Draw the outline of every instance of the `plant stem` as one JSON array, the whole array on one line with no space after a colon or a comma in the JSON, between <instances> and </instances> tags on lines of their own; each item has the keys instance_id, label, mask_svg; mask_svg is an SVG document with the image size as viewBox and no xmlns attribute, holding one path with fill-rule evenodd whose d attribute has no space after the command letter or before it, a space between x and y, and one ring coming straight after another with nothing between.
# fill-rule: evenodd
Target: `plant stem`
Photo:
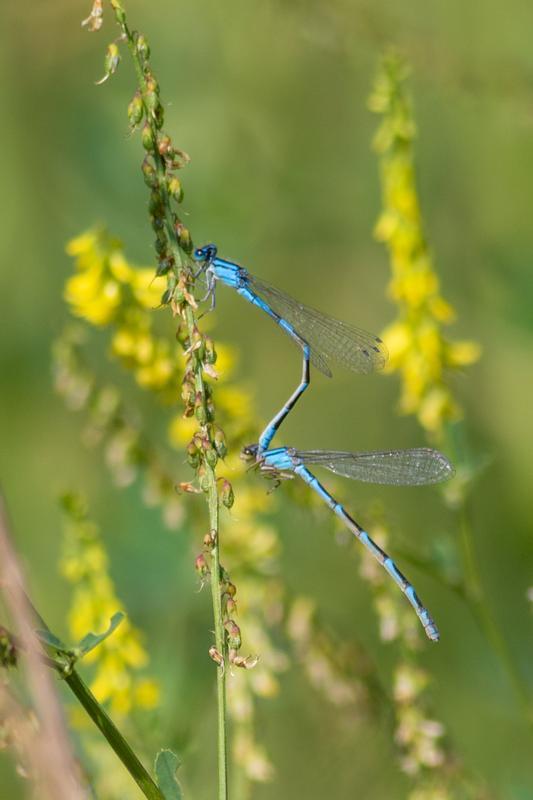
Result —
<instances>
[{"instance_id":1,"label":"plant stem","mask_svg":"<svg viewBox=\"0 0 533 800\"><path fill-rule=\"evenodd\" d=\"M165 800L163 795L128 743L86 685L74 668L69 674L63 676L64 680L94 722L133 778L145 796L149 800Z\"/></svg>"},{"instance_id":2,"label":"plant stem","mask_svg":"<svg viewBox=\"0 0 533 800\"><path fill-rule=\"evenodd\" d=\"M211 587L215 634L215 646L221 661L217 665L218 786L218 800L227 800L227 747L226 724L226 689L225 670L227 650L222 608L219 533L219 501L215 469L205 461L205 492L209 510L211 549ZM177 278L188 277L189 256L182 250L174 223L170 196L168 192L164 159L156 147L151 154L155 164L159 191L164 211L164 225L174 263L174 269ZM157 141L159 133L145 99L147 87L143 65L137 48L136 35L129 28L126 22L124 8L118 3L112 3L116 20L127 43L132 59L145 110L145 117L151 127L153 138ZM206 388L203 376L203 365L197 351L191 350L191 359L196 393L201 399L205 420L209 420ZM188 302L182 311L190 342L194 341L194 334L197 329L197 320L193 306ZM203 423L203 434L213 443L210 424Z\"/></svg>"},{"instance_id":3,"label":"plant stem","mask_svg":"<svg viewBox=\"0 0 533 800\"><path fill-rule=\"evenodd\" d=\"M220 556L218 537L218 521L219 514L216 481L213 471L209 473L209 492L208 496L212 544L211 555L211 587L215 632L215 645L218 652L222 657L222 663L217 666L217 696L218 752L218 800L226 800L228 795L227 782L227 752L225 664L226 659L225 636L222 614Z\"/></svg>"}]
</instances>

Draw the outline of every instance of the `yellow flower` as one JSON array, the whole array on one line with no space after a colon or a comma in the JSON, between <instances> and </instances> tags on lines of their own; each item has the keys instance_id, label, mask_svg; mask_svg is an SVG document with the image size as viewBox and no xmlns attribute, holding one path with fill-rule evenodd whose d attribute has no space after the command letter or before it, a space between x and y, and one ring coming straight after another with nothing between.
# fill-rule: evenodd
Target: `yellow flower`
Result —
<instances>
[{"instance_id":1,"label":"yellow flower","mask_svg":"<svg viewBox=\"0 0 533 800\"><path fill-rule=\"evenodd\" d=\"M69 614L69 625L71 636L79 642L88 632L99 634L108 629L110 618L123 607L116 595L113 583L108 572L108 558L97 527L79 511L69 518L66 529L65 555L61 562L62 574L75 586L72 605ZM157 704L158 692L154 681L136 673L148 664L148 655L142 644L140 634L126 618L112 634L83 657L86 664L95 664L95 672L90 688L100 702L108 702L115 713L127 714L135 704L147 708ZM77 501L76 509L82 508L83 504Z\"/></svg>"},{"instance_id":2,"label":"yellow flower","mask_svg":"<svg viewBox=\"0 0 533 800\"><path fill-rule=\"evenodd\" d=\"M441 438L445 421L460 417L460 409L445 381L445 369L461 367L475 362L480 354L480 347L474 342L450 342L444 337L443 326L454 319L454 308L440 296L439 279L424 235L415 177L413 141L416 131L409 100L402 85L408 72L404 64L395 55L388 55L383 61L369 104L372 110L384 115L373 144L380 154L380 169L384 207L375 228L375 236L388 247L392 272L388 292L398 311L398 317L382 334L391 355L387 372L399 371L402 379L400 410L404 413L415 414L426 431L436 438Z\"/></svg>"}]
</instances>

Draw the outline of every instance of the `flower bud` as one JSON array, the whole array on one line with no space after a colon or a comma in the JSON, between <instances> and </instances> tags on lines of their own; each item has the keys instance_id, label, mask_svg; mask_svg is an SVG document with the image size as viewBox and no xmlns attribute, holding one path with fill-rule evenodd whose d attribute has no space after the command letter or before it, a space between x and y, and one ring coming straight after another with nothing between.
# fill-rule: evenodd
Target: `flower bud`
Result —
<instances>
[{"instance_id":1,"label":"flower bud","mask_svg":"<svg viewBox=\"0 0 533 800\"><path fill-rule=\"evenodd\" d=\"M228 645L230 649L234 650L238 650L241 646L241 634L240 629L233 620L229 619L224 623L224 627L226 631L228 639Z\"/></svg>"},{"instance_id":2,"label":"flower bud","mask_svg":"<svg viewBox=\"0 0 533 800\"><path fill-rule=\"evenodd\" d=\"M192 442L187 446L187 460L189 464L193 469L197 469L200 463L199 454L197 449Z\"/></svg>"},{"instance_id":3,"label":"flower bud","mask_svg":"<svg viewBox=\"0 0 533 800\"><path fill-rule=\"evenodd\" d=\"M209 567L206 560L204 555L202 553L196 557L195 562L195 569L198 574L202 578L206 576L210 573Z\"/></svg>"},{"instance_id":4,"label":"flower bud","mask_svg":"<svg viewBox=\"0 0 533 800\"><path fill-rule=\"evenodd\" d=\"M168 181L168 190L170 195L179 203L183 200L183 191L182 186L180 180L176 176L172 176Z\"/></svg>"},{"instance_id":5,"label":"flower bud","mask_svg":"<svg viewBox=\"0 0 533 800\"><path fill-rule=\"evenodd\" d=\"M145 61L149 58L150 54L150 49L147 40L143 34L138 34L136 42L136 49L138 54L143 61Z\"/></svg>"},{"instance_id":6,"label":"flower bud","mask_svg":"<svg viewBox=\"0 0 533 800\"><path fill-rule=\"evenodd\" d=\"M224 667L224 661L223 657L220 653L215 646L209 647L209 655L212 660L220 667Z\"/></svg>"},{"instance_id":7,"label":"flower bud","mask_svg":"<svg viewBox=\"0 0 533 800\"><path fill-rule=\"evenodd\" d=\"M165 256L167 251L167 242L165 234L161 231L154 243L154 247L159 256ZM163 274L162 272L157 274Z\"/></svg>"},{"instance_id":8,"label":"flower bud","mask_svg":"<svg viewBox=\"0 0 533 800\"><path fill-rule=\"evenodd\" d=\"M142 119L143 118L144 108L140 92L137 90L134 95L128 106L128 118L131 128L133 129L138 126Z\"/></svg>"},{"instance_id":9,"label":"flower bud","mask_svg":"<svg viewBox=\"0 0 533 800\"><path fill-rule=\"evenodd\" d=\"M142 144L145 150L149 151L153 151L155 146L155 141L151 127L149 123L145 121L141 134L141 138Z\"/></svg>"},{"instance_id":10,"label":"flower bud","mask_svg":"<svg viewBox=\"0 0 533 800\"><path fill-rule=\"evenodd\" d=\"M190 380L184 379L182 383L181 396L183 401L187 404L194 404L195 400L195 390L194 385Z\"/></svg>"},{"instance_id":11,"label":"flower bud","mask_svg":"<svg viewBox=\"0 0 533 800\"><path fill-rule=\"evenodd\" d=\"M190 252L192 249L192 239L189 230L178 220L175 225L175 230L178 240L180 247L186 252Z\"/></svg>"},{"instance_id":12,"label":"flower bud","mask_svg":"<svg viewBox=\"0 0 533 800\"><path fill-rule=\"evenodd\" d=\"M237 611L237 604L233 597L228 597L226 601L226 610L228 614L235 614Z\"/></svg>"},{"instance_id":13,"label":"flower bud","mask_svg":"<svg viewBox=\"0 0 533 800\"><path fill-rule=\"evenodd\" d=\"M224 458L227 453L227 446L226 442L225 435L221 428L217 427L214 432L213 439L214 447L217 453L220 458Z\"/></svg>"},{"instance_id":14,"label":"flower bud","mask_svg":"<svg viewBox=\"0 0 533 800\"><path fill-rule=\"evenodd\" d=\"M234 494L231 483L224 479L222 486L221 496L222 502L225 507L229 509L233 506L234 502Z\"/></svg>"},{"instance_id":15,"label":"flower bud","mask_svg":"<svg viewBox=\"0 0 533 800\"><path fill-rule=\"evenodd\" d=\"M156 80L152 77L146 81L144 97L146 105L149 111L153 114L154 111L159 103L159 88Z\"/></svg>"},{"instance_id":16,"label":"flower bud","mask_svg":"<svg viewBox=\"0 0 533 800\"><path fill-rule=\"evenodd\" d=\"M207 413L205 408L203 402L197 403L195 404L195 408L194 412L197 420L201 425L205 425L207 421Z\"/></svg>"},{"instance_id":17,"label":"flower bud","mask_svg":"<svg viewBox=\"0 0 533 800\"><path fill-rule=\"evenodd\" d=\"M124 9L120 1L121 0L111 0L111 5L114 11L117 22L122 25L126 22L126 18Z\"/></svg>"},{"instance_id":18,"label":"flower bud","mask_svg":"<svg viewBox=\"0 0 533 800\"><path fill-rule=\"evenodd\" d=\"M154 122L157 130L161 130L163 126L164 122L164 110L162 105L159 102L152 113Z\"/></svg>"},{"instance_id":19,"label":"flower bud","mask_svg":"<svg viewBox=\"0 0 533 800\"><path fill-rule=\"evenodd\" d=\"M209 492L209 480L204 466L200 466L198 470L198 475L199 483L200 487L203 492Z\"/></svg>"},{"instance_id":20,"label":"flower bud","mask_svg":"<svg viewBox=\"0 0 533 800\"><path fill-rule=\"evenodd\" d=\"M213 448L209 448L205 453L205 457L206 461L211 468L214 469L217 463L218 459L217 453Z\"/></svg>"},{"instance_id":21,"label":"flower bud","mask_svg":"<svg viewBox=\"0 0 533 800\"><path fill-rule=\"evenodd\" d=\"M205 355L204 359L208 364L212 364L216 363L217 355L213 340L211 337L205 336Z\"/></svg>"},{"instance_id":22,"label":"flower bud","mask_svg":"<svg viewBox=\"0 0 533 800\"><path fill-rule=\"evenodd\" d=\"M159 154L164 157L170 152L172 151L172 145L170 137L167 135L163 135L158 138L158 144L157 142L158 150Z\"/></svg>"},{"instance_id":23,"label":"flower bud","mask_svg":"<svg viewBox=\"0 0 533 800\"><path fill-rule=\"evenodd\" d=\"M155 168L147 155L143 162L142 166L142 170L145 182L150 188L156 188L158 183L157 174Z\"/></svg>"}]
</instances>

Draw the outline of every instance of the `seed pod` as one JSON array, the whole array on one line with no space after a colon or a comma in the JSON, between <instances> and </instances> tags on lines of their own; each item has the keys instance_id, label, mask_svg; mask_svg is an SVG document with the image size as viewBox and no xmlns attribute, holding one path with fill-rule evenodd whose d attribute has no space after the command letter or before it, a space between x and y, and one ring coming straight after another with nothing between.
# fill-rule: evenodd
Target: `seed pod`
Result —
<instances>
[{"instance_id":1,"label":"seed pod","mask_svg":"<svg viewBox=\"0 0 533 800\"><path fill-rule=\"evenodd\" d=\"M150 188L155 188L158 183L157 178L157 174L154 166L150 160L148 155L146 156L142 164L142 170L145 182Z\"/></svg>"},{"instance_id":2,"label":"seed pod","mask_svg":"<svg viewBox=\"0 0 533 800\"><path fill-rule=\"evenodd\" d=\"M231 483L224 479L222 486L221 496L222 502L225 507L229 509L233 506L234 502L234 494Z\"/></svg>"},{"instance_id":3,"label":"seed pod","mask_svg":"<svg viewBox=\"0 0 533 800\"><path fill-rule=\"evenodd\" d=\"M198 470L198 475L199 483L200 487L203 492L209 492L209 479L206 473L205 466L200 466Z\"/></svg>"},{"instance_id":4,"label":"seed pod","mask_svg":"<svg viewBox=\"0 0 533 800\"><path fill-rule=\"evenodd\" d=\"M233 597L228 597L226 601L226 610L228 614L235 614L237 611L237 604Z\"/></svg>"},{"instance_id":5,"label":"seed pod","mask_svg":"<svg viewBox=\"0 0 533 800\"><path fill-rule=\"evenodd\" d=\"M152 114L159 103L159 88L157 82L154 78L150 78L145 85L145 90L144 97L146 105L148 109Z\"/></svg>"},{"instance_id":6,"label":"seed pod","mask_svg":"<svg viewBox=\"0 0 533 800\"><path fill-rule=\"evenodd\" d=\"M150 124L147 122L144 123L141 134L141 138L142 144L145 150L149 151L153 151L155 146L155 142L152 130Z\"/></svg>"},{"instance_id":7,"label":"seed pod","mask_svg":"<svg viewBox=\"0 0 533 800\"><path fill-rule=\"evenodd\" d=\"M192 249L192 239L189 231L182 223L178 221L175 226L175 229L180 247L186 252L189 253Z\"/></svg>"},{"instance_id":8,"label":"seed pod","mask_svg":"<svg viewBox=\"0 0 533 800\"><path fill-rule=\"evenodd\" d=\"M131 128L134 129L141 121L143 117L144 108L140 92L138 89L134 95L128 106L128 118Z\"/></svg>"},{"instance_id":9,"label":"seed pod","mask_svg":"<svg viewBox=\"0 0 533 800\"><path fill-rule=\"evenodd\" d=\"M218 457L216 452L212 447L205 452L205 458L210 467L214 469L218 461Z\"/></svg>"},{"instance_id":10,"label":"seed pod","mask_svg":"<svg viewBox=\"0 0 533 800\"><path fill-rule=\"evenodd\" d=\"M156 126L157 130L161 130L163 126L164 122L164 110L162 104L158 103L152 113L155 126Z\"/></svg>"},{"instance_id":11,"label":"seed pod","mask_svg":"<svg viewBox=\"0 0 533 800\"><path fill-rule=\"evenodd\" d=\"M150 54L150 49L147 40L143 34L138 34L136 42L136 46L137 52L141 59L141 60L145 61L149 58Z\"/></svg>"},{"instance_id":12,"label":"seed pod","mask_svg":"<svg viewBox=\"0 0 533 800\"><path fill-rule=\"evenodd\" d=\"M179 179L175 176L171 176L168 182L168 190L170 195L179 203L183 200L183 191L181 183Z\"/></svg>"},{"instance_id":13,"label":"seed pod","mask_svg":"<svg viewBox=\"0 0 533 800\"><path fill-rule=\"evenodd\" d=\"M120 1L121 0L111 0L111 5L114 11L117 22L122 26L126 21L125 12Z\"/></svg>"},{"instance_id":14,"label":"seed pod","mask_svg":"<svg viewBox=\"0 0 533 800\"><path fill-rule=\"evenodd\" d=\"M195 400L195 390L194 385L190 380L184 379L182 383L181 396L184 402L188 404L194 404Z\"/></svg>"},{"instance_id":15,"label":"seed pod","mask_svg":"<svg viewBox=\"0 0 533 800\"><path fill-rule=\"evenodd\" d=\"M220 458L224 458L227 453L227 446L224 432L217 426L216 426L213 437L213 441L215 449L217 453Z\"/></svg>"},{"instance_id":16,"label":"seed pod","mask_svg":"<svg viewBox=\"0 0 533 800\"><path fill-rule=\"evenodd\" d=\"M167 242L165 234L162 232L160 232L154 243L154 247L159 256L165 256L167 251Z\"/></svg>"},{"instance_id":17,"label":"seed pod","mask_svg":"<svg viewBox=\"0 0 533 800\"><path fill-rule=\"evenodd\" d=\"M240 629L233 620L229 619L224 623L224 627L227 633L228 639L228 645L230 649L238 650L241 646L241 634Z\"/></svg>"},{"instance_id":18,"label":"seed pod","mask_svg":"<svg viewBox=\"0 0 533 800\"><path fill-rule=\"evenodd\" d=\"M220 653L215 646L210 647L208 652L210 657L219 667L224 668L224 658Z\"/></svg>"},{"instance_id":19,"label":"seed pod","mask_svg":"<svg viewBox=\"0 0 533 800\"><path fill-rule=\"evenodd\" d=\"M210 573L209 567L206 560L204 555L201 554L196 557L195 562L195 569L198 574L203 578Z\"/></svg>"},{"instance_id":20,"label":"seed pod","mask_svg":"<svg viewBox=\"0 0 533 800\"><path fill-rule=\"evenodd\" d=\"M172 145L170 137L167 135L163 135L158 138L158 144L157 142L158 150L159 154L164 157L168 155L168 153L172 151Z\"/></svg>"},{"instance_id":21,"label":"seed pod","mask_svg":"<svg viewBox=\"0 0 533 800\"><path fill-rule=\"evenodd\" d=\"M150 197L148 207L150 214L155 217L162 217L164 212L163 207L163 200L159 191L159 187L155 187L150 194Z\"/></svg>"},{"instance_id":22,"label":"seed pod","mask_svg":"<svg viewBox=\"0 0 533 800\"><path fill-rule=\"evenodd\" d=\"M201 393L197 393L195 399L195 414L196 418L201 425L205 425L207 421L207 414L203 399Z\"/></svg>"}]
</instances>

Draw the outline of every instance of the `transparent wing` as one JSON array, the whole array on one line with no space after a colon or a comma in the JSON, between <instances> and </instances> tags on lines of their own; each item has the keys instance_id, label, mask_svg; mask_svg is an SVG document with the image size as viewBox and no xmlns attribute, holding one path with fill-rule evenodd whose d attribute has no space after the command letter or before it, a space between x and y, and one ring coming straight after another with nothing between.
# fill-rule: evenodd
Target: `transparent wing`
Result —
<instances>
[{"instance_id":1,"label":"transparent wing","mask_svg":"<svg viewBox=\"0 0 533 800\"><path fill-rule=\"evenodd\" d=\"M365 482L380 484L399 485L421 485L441 482L451 477L454 473L454 468L445 456L436 450L425 448L402 450L363 452L356 453L337 451L295 451L294 456L304 464L312 464L322 466L339 475Z\"/></svg>"},{"instance_id":2,"label":"transparent wing","mask_svg":"<svg viewBox=\"0 0 533 800\"><path fill-rule=\"evenodd\" d=\"M248 273L247 280L253 290L281 317L291 324L297 332L311 347L311 361L317 369L329 377L332 375L328 361L333 360L345 367L358 373L367 373L382 368L387 358L386 348L380 338L363 330L328 316L299 302L277 289Z\"/></svg>"}]
</instances>

